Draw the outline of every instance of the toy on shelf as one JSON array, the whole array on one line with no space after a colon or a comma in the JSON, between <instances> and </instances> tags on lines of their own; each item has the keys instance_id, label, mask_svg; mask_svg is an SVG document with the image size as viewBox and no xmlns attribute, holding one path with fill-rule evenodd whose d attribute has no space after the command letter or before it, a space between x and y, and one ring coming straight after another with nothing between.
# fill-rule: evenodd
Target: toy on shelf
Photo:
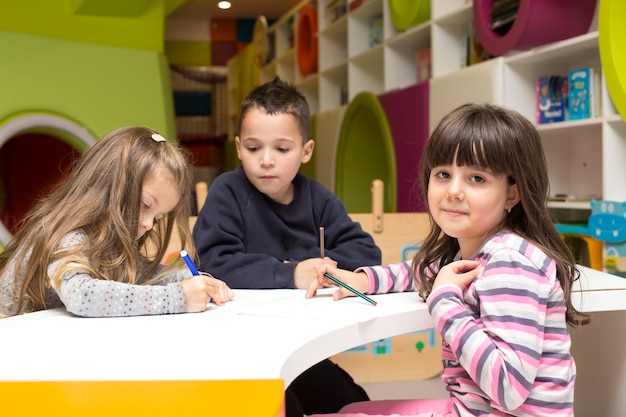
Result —
<instances>
[{"instance_id":1,"label":"toy on shelf","mask_svg":"<svg viewBox=\"0 0 626 417\"><path fill-rule=\"evenodd\" d=\"M602 200L594 200L590 201L591 213L587 225L579 225L557 224L557 229L562 234L572 234L588 240L590 238L598 242L604 242L603 267L607 272L624 277L626 277L626 202L621 202ZM590 245L590 258L592 250ZM597 243L594 248L598 247Z\"/></svg>"}]
</instances>

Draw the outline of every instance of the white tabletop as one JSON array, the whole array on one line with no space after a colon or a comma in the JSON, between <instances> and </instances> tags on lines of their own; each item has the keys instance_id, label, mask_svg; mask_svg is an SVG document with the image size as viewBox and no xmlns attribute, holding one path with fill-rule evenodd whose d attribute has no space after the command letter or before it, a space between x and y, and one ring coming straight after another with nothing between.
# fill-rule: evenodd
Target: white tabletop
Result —
<instances>
[{"instance_id":1,"label":"white tabletop","mask_svg":"<svg viewBox=\"0 0 626 417\"><path fill-rule=\"evenodd\" d=\"M283 379L286 386L304 370L321 360L355 346L383 338L433 327L425 304L416 293L389 294L372 296L378 303L375 307L356 296L335 302L327 295L305 300L303 290L235 290L235 299L222 307L213 307L204 313L116 318L79 318L59 308L0 320L0 381L153 380L222 380L245 379Z\"/></svg>"},{"instance_id":2,"label":"white tabletop","mask_svg":"<svg viewBox=\"0 0 626 417\"><path fill-rule=\"evenodd\" d=\"M579 265L578 267L581 272L580 278L574 285L572 293L572 300L575 307L584 312L596 312L626 310L626 279L618 276L599 271Z\"/></svg>"},{"instance_id":3,"label":"white tabletop","mask_svg":"<svg viewBox=\"0 0 626 417\"><path fill-rule=\"evenodd\" d=\"M374 307L357 296L333 302L329 295L332 289L313 299L304 299L304 290L235 290L236 299L221 307L213 306L203 313L155 316L112 318L82 318L74 316L59 308L0 320L0 381L79 381L283 379L286 387L304 370L321 360L358 345L392 336L431 328L433 324L425 304L416 293L399 293L370 296L379 303ZM626 310L626 279L581 267L582 275L572 295L576 306L586 312L619 310Z\"/></svg>"}]
</instances>

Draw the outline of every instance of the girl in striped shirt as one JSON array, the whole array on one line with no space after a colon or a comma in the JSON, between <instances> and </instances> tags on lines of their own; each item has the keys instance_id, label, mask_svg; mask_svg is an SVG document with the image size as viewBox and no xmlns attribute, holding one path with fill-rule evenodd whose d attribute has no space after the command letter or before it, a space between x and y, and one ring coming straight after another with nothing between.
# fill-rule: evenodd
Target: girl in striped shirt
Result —
<instances>
[{"instance_id":1,"label":"girl in striped shirt","mask_svg":"<svg viewBox=\"0 0 626 417\"><path fill-rule=\"evenodd\" d=\"M432 228L413 260L395 265L363 267L351 272L326 264L318 271L318 280L307 290L307 297L313 297L318 287L332 283L322 275L327 272L361 291L371 294L416 290L425 300L442 339L443 380L450 395L448 399L430 400L394 400L353 403L340 410L342 416L386 415L441 416L573 416L574 387L576 372L574 360L570 353L569 325L586 324L589 318L575 309L570 300L572 285L579 275L573 256L554 226L548 211L549 184L546 163L539 134L532 124L517 112L493 105L465 104L445 116L428 140L420 168L421 185L427 198ZM353 295L341 287L332 296L337 299Z\"/></svg>"}]
</instances>

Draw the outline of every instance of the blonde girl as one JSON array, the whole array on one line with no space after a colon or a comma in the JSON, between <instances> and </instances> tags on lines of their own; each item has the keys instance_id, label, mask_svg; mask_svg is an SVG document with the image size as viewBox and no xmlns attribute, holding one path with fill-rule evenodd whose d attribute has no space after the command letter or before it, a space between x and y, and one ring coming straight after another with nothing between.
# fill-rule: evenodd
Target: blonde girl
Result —
<instances>
[{"instance_id":1,"label":"blonde girl","mask_svg":"<svg viewBox=\"0 0 626 417\"><path fill-rule=\"evenodd\" d=\"M0 255L0 314L8 316L63 306L76 315L93 317L162 314L204 311L210 298L219 305L232 298L232 291L221 281L206 275L192 276L188 269L177 266L164 267L160 262L164 255L174 227L178 228L182 248L194 253L189 227L191 176L189 164L183 152L156 132L145 127L129 126L112 131L101 139L78 160L68 177L34 207L24 220L14 238Z\"/></svg>"}]
</instances>

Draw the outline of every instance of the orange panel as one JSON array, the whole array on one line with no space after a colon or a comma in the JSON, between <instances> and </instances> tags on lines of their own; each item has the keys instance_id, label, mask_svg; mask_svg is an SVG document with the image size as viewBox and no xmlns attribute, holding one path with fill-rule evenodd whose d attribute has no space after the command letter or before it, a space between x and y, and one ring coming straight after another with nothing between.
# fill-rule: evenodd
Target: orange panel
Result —
<instances>
[{"instance_id":1,"label":"orange panel","mask_svg":"<svg viewBox=\"0 0 626 417\"><path fill-rule=\"evenodd\" d=\"M297 55L300 71L303 77L316 72L318 68L318 53L317 22L317 9L308 5L304 5L300 12L297 29Z\"/></svg>"},{"instance_id":2,"label":"orange panel","mask_svg":"<svg viewBox=\"0 0 626 417\"><path fill-rule=\"evenodd\" d=\"M134 417L143 416L157 417L162 416L196 416L200 415L231 416L284 417L284 385L282 379L270 380L183 381L101 381L51 382L0 382L0 401L4 415L61 415L65 417L130 416Z\"/></svg>"},{"instance_id":3,"label":"orange panel","mask_svg":"<svg viewBox=\"0 0 626 417\"><path fill-rule=\"evenodd\" d=\"M219 18L212 18L210 24L211 38L211 42L218 42L237 43L237 19Z\"/></svg>"}]
</instances>

